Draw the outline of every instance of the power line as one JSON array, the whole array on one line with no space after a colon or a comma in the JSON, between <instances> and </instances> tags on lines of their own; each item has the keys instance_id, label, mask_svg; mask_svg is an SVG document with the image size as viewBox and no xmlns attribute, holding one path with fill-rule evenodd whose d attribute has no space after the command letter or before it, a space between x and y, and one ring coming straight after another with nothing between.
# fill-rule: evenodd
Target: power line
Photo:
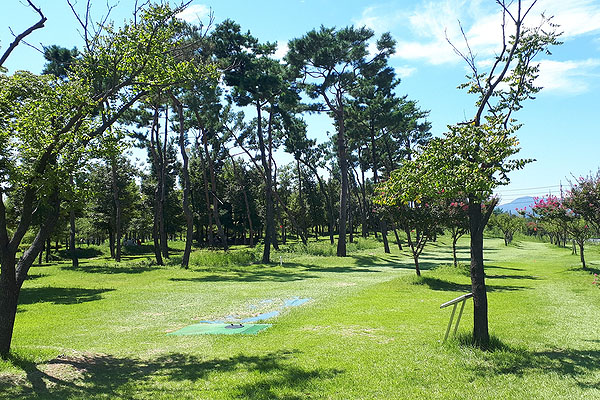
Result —
<instances>
[{"instance_id":1,"label":"power line","mask_svg":"<svg viewBox=\"0 0 600 400\"><path fill-rule=\"evenodd\" d=\"M523 191L524 192L533 190L552 189L556 189L560 188L561 185L552 185L554 186L534 187L528 188L508 189L498 189L495 191L499 193L510 192L519 192Z\"/></svg>"}]
</instances>

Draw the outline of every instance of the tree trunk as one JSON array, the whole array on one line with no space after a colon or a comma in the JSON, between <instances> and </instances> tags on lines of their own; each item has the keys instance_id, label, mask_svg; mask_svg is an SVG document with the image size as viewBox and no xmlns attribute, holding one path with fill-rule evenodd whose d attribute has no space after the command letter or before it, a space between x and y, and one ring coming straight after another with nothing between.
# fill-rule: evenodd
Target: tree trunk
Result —
<instances>
[{"instance_id":1,"label":"tree trunk","mask_svg":"<svg viewBox=\"0 0 600 400\"><path fill-rule=\"evenodd\" d=\"M586 269L586 265L584 255L584 243L583 241L578 243L579 244L580 254L580 259L582 264L582 268L585 270Z\"/></svg>"},{"instance_id":2,"label":"tree trunk","mask_svg":"<svg viewBox=\"0 0 600 400\"><path fill-rule=\"evenodd\" d=\"M381 232L384 245L384 252L387 253L391 253L387 236L387 223L383 218L379 220L380 232L381 230Z\"/></svg>"},{"instance_id":3,"label":"tree trunk","mask_svg":"<svg viewBox=\"0 0 600 400\"><path fill-rule=\"evenodd\" d=\"M481 210L481 203L469 197L469 206L470 240L471 263L470 267L471 283L473 296L474 310L474 316L473 339L475 344L484 349L489 345L488 316L488 307L485 280L483 252L483 233L485 225Z\"/></svg>"},{"instance_id":4,"label":"tree trunk","mask_svg":"<svg viewBox=\"0 0 600 400\"><path fill-rule=\"evenodd\" d=\"M225 231L221 223L219 213L219 200L216 193L217 193L216 176L214 169L214 162L208 148L208 143L207 132L203 130L203 136L202 137L205 154L206 159L208 164L211 187L212 201L212 212L213 218L217 226L217 232L222 242L223 247L224 251L228 251L228 239Z\"/></svg>"},{"instance_id":5,"label":"tree trunk","mask_svg":"<svg viewBox=\"0 0 600 400\"><path fill-rule=\"evenodd\" d=\"M76 242L76 235L75 212L72 208L69 212L70 226L70 254L72 261L72 268L78 268L79 264L77 255ZM40 256L42 253L40 251ZM41 256L40 259L41 261Z\"/></svg>"},{"instance_id":6,"label":"tree trunk","mask_svg":"<svg viewBox=\"0 0 600 400\"><path fill-rule=\"evenodd\" d=\"M72 268L78 268L79 263L78 260L76 246L76 218L75 214L74 205L71 201L71 208L69 212L70 230L70 254L72 261ZM73 188L74 184L73 175L71 173L69 180L70 180L70 184ZM42 255L43 247L41 252L40 250L40 256ZM41 262L41 256L40 259Z\"/></svg>"},{"instance_id":7,"label":"tree trunk","mask_svg":"<svg viewBox=\"0 0 600 400\"><path fill-rule=\"evenodd\" d=\"M48 263L50 262L51 252L51 240L49 236L46 240L45 249L45 262Z\"/></svg>"},{"instance_id":8,"label":"tree trunk","mask_svg":"<svg viewBox=\"0 0 600 400\"><path fill-rule=\"evenodd\" d=\"M209 190L209 186L207 174L207 166L200 151L199 153L202 164L202 171L204 187L205 197L205 201L207 212L207 217L208 221L207 232L208 243L209 247L214 247L214 242L213 225L211 205Z\"/></svg>"},{"instance_id":9,"label":"tree trunk","mask_svg":"<svg viewBox=\"0 0 600 400\"><path fill-rule=\"evenodd\" d=\"M14 254L5 254L2 260L2 272L0 275L0 356L4 358L9 354L17 309L18 299L20 291L16 283L15 270L15 263Z\"/></svg>"},{"instance_id":10,"label":"tree trunk","mask_svg":"<svg viewBox=\"0 0 600 400\"><path fill-rule=\"evenodd\" d=\"M160 244L161 252L163 257L169 259L168 244L168 239L166 229L165 215L166 193L166 167L167 155L168 127L168 107L165 107L165 126L164 137L162 145L162 149L159 153L161 159L159 172L160 178L159 183L160 195L159 199L160 203L159 226ZM160 146L158 146L159 150ZM158 130L157 135L158 137Z\"/></svg>"},{"instance_id":11,"label":"tree trunk","mask_svg":"<svg viewBox=\"0 0 600 400\"><path fill-rule=\"evenodd\" d=\"M454 267L457 267L458 265L456 249L456 246L458 238L456 235L453 235L452 249L453 253L453 259Z\"/></svg>"},{"instance_id":12,"label":"tree trunk","mask_svg":"<svg viewBox=\"0 0 600 400\"><path fill-rule=\"evenodd\" d=\"M156 187L154 189L154 211L153 234L154 249L156 260L158 265L164 265L163 258L163 243L166 243L166 235L163 236L164 224L163 200L164 188L163 182L164 176L164 162L163 151L161 150L158 119L159 119L159 108L156 104L153 119L151 127L150 142L149 148L154 162L155 171L157 179Z\"/></svg>"},{"instance_id":13,"label":"tree trunk","mask_svg":"<svg viewBox=\"0 0 600 400\"><path fill-rule=\"evenodd\" d=\"M257 136L259 143L259 148L262 166L264 171L265 179L265 203L266 208L265 213L265 229L264 246L262 260L263 263L270 263L270 256L271 246L273 242L275 230L274 223L274 210L273 205L272 180L271 159L267 160L266 147L264 141L262 125L262 108L260 103L257 99L256 107L257 115Z\"/></svg>"},{"instance_id":14,"label":"tree trunk","mask_svg":"<svg viewBox=\"0 0 600 400\"><path fill-rule=\"evenodd\" d=\"M183 183L183 210L186 223L186 236L185 247L182 259L182 267L186 269L189 267L189 262L193 238L194 226L194 221L190 203L191 183L189 173L189 159L185 147L186 142L185 134L183 110L183 106L173 95L173 100L178 113L179 125L179 145L183 163L182 167Z\"/></svg>"},{"instance_id":15,"label":"tree trunk","mask_svg":"<svg viewBox=\"0 0 600 400\"><path fill-rule=\"evenodd\" d=\"M403 250L402 245L402 243L395 225L393 225L393 230L395 237L397 245L400 251L402 251Z\"/></svg>"},{"instance_id":16,"label":"tree trunk","mask_svg":"<svg viewBox=\"0 0 600 400\"><path fill-rule=\"evenodd\" d=\"M114 156L111 159L111 170L113 197L115 208L116 213L115 218L115 247L114 255L115 261L120 262L121 260L121 225L122 209L120 201L120 197L117 179L116 160Z\"/></svg>"},{"instance_id":17,"label":"tree trunk","mask_svg":"<svg viewBox=\"0 0 600 400\"><path fill-rule=\"evenodd\" d=\"M348 162L347 158L344 120L343 109L337 112L338 126L337 144L338 146L338 162L340 170L341 178L340 207L339 210L339 219L338 223L339 229L339 234L337 248L337 257L346 257L346 229L348 205L349 184L348 173ZM341 104L341 100L337 104Z\"/></svg>"},{"instance_id":18,"label":"tree trunk","mask_svg":"<svg viewBox=\"0 0 600 400\"><path fill-rule=\"evenodd\" d=\"M421 276L421 274L419 264L419 257L417 256L415 256L413 257L416 271L417 276Z\"/></svg>"},{"instance_id":19,"label":"tree trunk","mask_svg":"<svg viewBox=\"0 0 600 400\"><path fill-rule=\"evenodd\" d=\"M17 263L16 256L22 235L19 235L19 230L24 233L32 221L23 221L10 241L6 234L5 213L4 203L1 198L2 194L0 192L0 220L2 221L0 229L3 233L0 237L0 357L6 358L9 354L17 309L18 300L21 287L27 276L29 270L44 247L44 242L48 241L56 222L60 209L60 204L56 190L51 197L53 203L53 209L49 210L38 232L30 246L25 250Z\"/></svg>"},{"instance_id":20,"label":"tree trunk","mask_svg":"<svg viewBox=\"0 0 600 400\"><path fill-rule=\"evenodd\" d=\"M164 263L160 249L159 226L158 221L158 217L156 214L156 210L155 212L155 216L153 226L153 237L154 251L157 264L158 265L164 265Z\"/></svg>"},{"instance_id":21,"label":"tree trunk","mask_svg":"<svg viewBox=\"0 0 600 400\"><path fill-rule=\"evenodd\" d=\"M111 228L110 230L109 228L109 246L111 257L111 258L115 258L115 246L114 241L115 243L114 237L114 233Z\"/></svg>"}]
</instances>

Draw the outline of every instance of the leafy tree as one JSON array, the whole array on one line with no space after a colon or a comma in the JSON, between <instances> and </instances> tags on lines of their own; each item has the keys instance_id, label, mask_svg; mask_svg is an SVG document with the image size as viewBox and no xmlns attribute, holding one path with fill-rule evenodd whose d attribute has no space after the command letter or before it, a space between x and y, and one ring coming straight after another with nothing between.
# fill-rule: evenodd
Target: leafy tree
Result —
<instances>
[{"instance_id":1,"label":"leafy tree","mask_svg":"<svg viewBox=\"0 0 600 400\"><path fill-rule=\"evenodd\" d=\"M42 74L50 74L62 78L66 78L74 62L79 56L79 52L77 48L69 49L56 45L52 45L44 48L44 57L47 61L43 69Z\"/></svg>"},{"instance_id":2,"label":"leafy tree","mask_svg":"<svg viewBox=\"0 0 600 400\"><path fill-rule=\"evenodd\" d=\"M468 204L464 201L446 201L445 213L443 213L445 221L445 226L449 229L452 240L453 263L455 267L458 266L456 247L458 240L464 235L469 232Z\"/></svg>"},{"instance_id":3,"label":"leafy tree","mask_svg":"<svg viewBox=\"0 0 600 400\"><path fill-rule=\"evenodd\" d=\"M587 177L579 177L571 186L571 188L568 194L569 206L572 210L585 218L596 226L596 229L600 229L600 169L595 175L591 175Z\"/></svg>"},{"instance_id":4,"label":"leafy tree","mask_svg":"<svg viewBox=\"0 0 600 400\"><path fill-rule=\"evenodd\" d=\"M349 194L349 173L346 124L346 113L349 93L356 88L359 76L368 69L369 65L388 58L394 51L394 42L389 34L384 34L377 42L377 54L371 59L367 60L368 53L367 46L374 34L370 29L349 27L338 30L322 27L318 30L312 30L302 37L289 42L289 51L286 57L287 62L297 71L302 87L311 99L321 98L323 103L316 105L317 109L330 113L335 122L337 130L337 162L340 170L341 186L338 227L339 236L337 250L337 255L341 257L346 256L346 229Z\"/></svg>"},{"instance_id":5,"label":"leafy tree","mask_svg":"<svg viewBox=\"0 0 600 400\"><path fill-rule=\"evenodd\" d=\"M417 276L421 276L419 264L419 258L423 251L427 243L434 239L442 230L443 219L442 215L443 207L441 202L436 203L428 201L427 199L420 199L420 201L411 202L404 204L399 204L391 209L392 214L394 219L406 234L408 245L411 251Z\"/></svg>"},{"instance_id":6,"label":"leafy tree","mask_svg":"<svg viewBox=\"0 0 600 400\"><path fill-rule=\"evenodd\" d=\"M467 195L471 246L471 285L474 303L474 317L473 342L482 348L487 348L489 341L487 295L486 291L483 252L483 232L498 200L493 198L486 210L482 213L482 205L496 187L509 183L508 172L522 168L531 160L515 160L510 158L518 152L518 140L514 135L519 126L515 124L512 113L522 108L522 103L541 89L533 85L540 67L532 61L540 53L549 53L548 47L558 43L555 28L547 18L542 18L541 24L532 28L525 27L524 22L535 2L526 8L520 0L515 4L498 0L502 15L502 47L487 71L482 72L471 51L463 53L454 47L470 68L469 82L461 86L477 96L475 114L471 120L451 126L443 138L433 139L421 154L394 173L386 185L380 201L393 204L398 201L417 201L421 198L437 196L454 198L462 192Z\"/></svg>"},{"instance_id":7,"label":"leafy tree","mask_svg":"<svg viewBox=\"0 0 600 400\"><path fill-rule=\"evenodd\" d=\"M88 211L93 225L97 229L108 233L111 256L120 262L120 251L121 241L119 237L129 226L135 217L141 205L141 198L139 189L134 179L134 167L128 159L121 155L113 160L92 164L89 168L88 183L90 194L90 206Z\"/></svg>"},{"instance_id":8,"label":"leafy tree","mask_svg":"<svg viewBox=\"0 0 600 400\"><path fill-rule=\"evenodd\" d=\"M508 246L512 241L515 233L519 231L523 226L523 222L522 218L511 214L502 212L503 213L495 213L491 216L490 221L490 227L494 227L499 229L503 235L505 246Z\"/></svg>"},{"instance_id":9,"label":"leafy tree","mask_svg":"<svg viewBox=\"0 0 600 400\"><path fill-rule=\"evenodd\" d=\"M72 74L66 82L50 76L38 76L21 70L10 77L0 72L0 151L0 170L6 184L0 188L0 253L1 265L0 286L0 356L9 352L20 289L31 266L53 229L62 196L61 189L67 186L68 173L76 169L82 154L90 143L102 135L136 102L155 89L172 83L177 71L187 71L187 63L165 63L176 68L162 68L167 58L176 58L176 52L171 50L178 45L171 40L175 30L171 22L181 9L172 9L167 5L144 5L135 21L118 29L108 24L99 26L92 34L88 25L92 22L88 19L79 19L85 41L84 52L71 68ZM4 198L19 188L23 191L22 201L16 205L18 219L17 227L10 237L8 233ZM32 225L34 214L40 217L41 225L33 241L17 262L16 256L24 235ZM0 59L0 64L4 62L18 41L12 43ZM40 11L41 21L29 30L42 26L46 19ZM211 73L215 68L206 68L203 73Z\"/></svg>"}]
</instances>

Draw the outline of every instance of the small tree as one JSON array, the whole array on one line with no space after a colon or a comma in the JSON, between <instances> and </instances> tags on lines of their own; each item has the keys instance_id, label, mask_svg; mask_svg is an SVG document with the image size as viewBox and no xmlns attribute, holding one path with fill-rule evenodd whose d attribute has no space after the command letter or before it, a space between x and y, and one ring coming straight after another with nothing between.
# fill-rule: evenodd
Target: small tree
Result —
<instances>
[{"instance_id":1,"label":"small tree","mask_svg":"<svg viewBox=\"0 0 600 400\"><path fill-rule=\"evenodd\" d=\"M497 228L502 232L504 240L505 246L507 246L512 242L515 233L522 229L523 225L523 220L519 217L512 215L508 213L498 213L494 214L490 220L490 226Z\"/></svg>"},{"instance_id":2,"label":"small tree","mask_svg":"<svg viewBox=\"0 0 600 400\"><path fill-rule=\"evenodd\" d=\"M600 229L600 169L595 175L591 175L587 177L580 177L572 184L568 195L569 203L569 207L575 212L581 215L587 220L591 222L595 225L596 229Z\"/></svg>"},{"instance_id":3,"label":"small tree","mask_svg":"<svg viewBox=\"0 0 600 400\"><path fill-rule=\"evenodd\" d=\"M443 222L442 213L442 205L428 202L426 199L420 199L422 200L398 205L390 210L392 217L399 227L403 229L406 234L408 245L411 251L417 276L421 275L419 263L419 258L428 242L432 240L442 232L442 226Z\"/></svg>"},{"instance_id":4,"label":"small tree","mask_svg":"<svg viewBox=\"0 0 600 400\"><path fill-rule=\"evenodd\" d=\"M458 266L458 263L456 251L456 245L458 241L464 234L468 233L469 229L468 204L464 201L450 201L446 207L444 216L445 220L445 226L449 229L452 240L453 263L455 267Z\"/></svg>"},{"instance_id":5,"label":"small tree","mask_svg":"<svg viewBox=\"0 0 600 400\"><path fill-rule=\"evenodd\" d=\"M542 89L533 85L540 67L532 62L539 53L549 53L548 47L558 43L554 25L546 17L538 27L527 28L523 24L535 2L525 8L520 0L515 3L498 0L502 15L502 38L501 47L486 73L481 71L466 37L467 52L461 52L457 47L453 46L470 68L469 82L460 86L477 95L476 112L471 120L448 127L449 131L444 137L432 140L423 153L407 163L397 172L392 175L380 202L415 201L425 197L441 196L453 198L464 192L468 200L469 227L471 244L471 286L474 303L473 343L486 349L489 343L488 312L483 253L483 231L498 200L493 198L486 211L482 213L482 204L492 193L493 189L509 182L507 174L511 171L522 168L531 160L510 160L519 150L518 141L514 134L519 127L512 117L513 112L522 108L522 102ZM506 23L511 23L512 32L507 31Z\"/></svg>"}]
</instances>

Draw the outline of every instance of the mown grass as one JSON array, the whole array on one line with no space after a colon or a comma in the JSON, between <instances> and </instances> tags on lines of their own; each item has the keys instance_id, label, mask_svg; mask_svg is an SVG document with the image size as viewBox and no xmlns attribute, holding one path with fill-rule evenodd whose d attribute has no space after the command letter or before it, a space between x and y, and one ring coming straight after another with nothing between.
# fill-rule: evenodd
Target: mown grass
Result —
<instances>
[{"instance_id":1,"label":"mown grass","mask_svg":"<svg viewBox=\"0 0 600 400\"><path fill-rule=\"evenodd\" d=\"M473 303L467 303L457 338L441 344L450 312L438 305L470 290L467 238L459 243L460 268L451 267L451 251L444 238L427 248L422 259L423 277L416 277L409 254L395 249L387 256L375 240L365 241L346 258L332 257L326 241L274 252L272 265L260 265L260 249L238 248L227 254L199 250L194 253L189 271L176 267L177 254L167 266L158 267L140 255L129 255L126 262L116 264L102 257L85 258L75 271L67 261L33 268L31 279L25 283L17 317L11 359L0 362L0 398L61 398L286 399L323 398L339 399L472 398L490 399L567 398L600 398L600 322L597 316L600 293L590 274L600 268L600 248L592 246L587 253L591 269L582 272L576 255L544 243L523 241L505 247L501 239L486 238L486 258L492 350L485 352L469 345ZM232 315L244 317L268 310L283 300L297 296L312 298L308 304L287 310L272 321L272 327L254 336L166 336L168 332L204 319L217 319Z\"/></svg>"}]
</instances>

